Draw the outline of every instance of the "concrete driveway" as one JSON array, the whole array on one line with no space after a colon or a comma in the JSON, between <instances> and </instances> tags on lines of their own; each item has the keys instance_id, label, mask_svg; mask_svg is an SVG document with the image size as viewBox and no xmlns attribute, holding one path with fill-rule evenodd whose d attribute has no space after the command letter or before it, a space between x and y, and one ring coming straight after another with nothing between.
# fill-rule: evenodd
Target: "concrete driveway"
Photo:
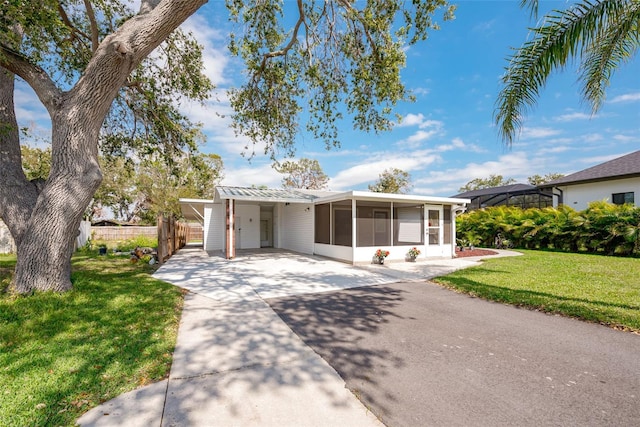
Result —
<instances>
[{"instance_id":1,"label":"concrete driveway","mask_svg":"<svg viewBox=\"0 0 640 427\"><path fill-rule=\"evenodd\" d=\"M316 256L307 255L275 249L267 249L238 251L236 259L230 260L224 259L221 254L209 254L199 249L187 249L179 251L179 262L168 263L155 273L154 277L172 283L196 293L218 301L231 302L245 301L257 297L263 299L305 294L325 292L363 286L390 283L398 279L384 273L384 270L370 270Z\"/></svg>"},{"instance_id":2,"label":"concrete driveway","mask_svg":"<svg viewBox=\"0 0 640 427\"><path fill-rule=\"evenodd\" d=\"M337 370L354 394L388 426L637 426L640 422L640 336L589 323L486 301L450 291L429 282L410 282L359 288L328 293L267 300L269 304L300 337Z\"/></svg>"}]
</instances>

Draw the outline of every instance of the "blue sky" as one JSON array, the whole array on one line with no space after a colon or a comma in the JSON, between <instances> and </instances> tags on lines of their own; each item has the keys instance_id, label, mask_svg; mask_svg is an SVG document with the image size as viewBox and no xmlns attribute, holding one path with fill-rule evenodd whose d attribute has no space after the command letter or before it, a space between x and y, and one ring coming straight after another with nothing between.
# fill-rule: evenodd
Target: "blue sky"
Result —
<instances>
[{"instance_id":1,"label":"blue sky","mask_svg":"<svg viewBox=\"0 0 640 427\"><path fill-rule=\"evenodd\" d=\"M399 104L396 111L405 117L392 131L376 135L354 131L351 122L340 123L342 148L326 151L323 143L305 134L300 134L296 156L317 159L330 180L329 188L333 190L365 190L385 168L399 168L411 172L414 194L445 196L456 194L461 186L473 179L498 174L524 182L529 175L553 172L571 173L624 154L640 149L640 57L620 68L613 77L606 102L598 114L592 117L589 107L581 102L575 67L553 75L543 92L538 104L527 118L519 140L509 149L499 140L492 118L499 82L511 47L520 46L528 37L528 27L534 26L527 11L519 8L516 0L498 1L469 0L455 2L458 6L455 20L442 23L440 31L432 31L427 41L407 49L407 68L402 73L405 84L417 97L417 102ZM247 141L234 135L228 124L229 105L224 90L238 84L241 70L236 60L229 57L226 47L228 29L226 10L222 1L211 1L185 24L205 46L205 71L217 85L216 95L206 106L192 105L184 109L194 120L202 122L207 141L201 151L219 154L225 163L225 185L265 185L279 188L282 176L273 170L269 159L258 155L249 162L240 155ZM16 93L18 119L23 126L37 123L40 132L47 133L46 114L33 94L21 84ZM542 9L565 8L569 1L542 1Z\"/></svg>"}]
</instances>

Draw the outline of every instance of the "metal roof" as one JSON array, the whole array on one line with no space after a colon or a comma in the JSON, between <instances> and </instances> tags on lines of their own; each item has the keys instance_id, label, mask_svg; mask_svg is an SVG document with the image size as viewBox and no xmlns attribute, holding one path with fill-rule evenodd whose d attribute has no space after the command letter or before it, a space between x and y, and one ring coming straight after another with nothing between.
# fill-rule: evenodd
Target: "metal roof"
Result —
<instances>
[{"instance_id":1,"label":"metal roof","mask_svg":"<svg viewBox=\"0 0 640 427\"><path fill-rule=\"evenodd\" d=\"M320 196L327 192L315 192L311 190L283 189L268 189L243 187L221 186L217 186L216 191L221 199L228 199L249 201L272 202L299 203L311 203Z\"/></svg>"},{"instance_id":2,"label":"metal roof","mask_svg":"<svg viewBox=\"0 0 640 427\"><path fill-rule=\"evenodd\" d=\"M600 164L557 179L541 185L539 187L549 187L582 182L588 182L618 179L635 176L640 176L640 150Z\"/></svg>"},{"instance_id":3,"label":"metal roof","mask_svg":"<svg viewBox=\"0 0 640 427\"><path fill-rule=\"evenodd\" d=\"M455 198L431 196L410 195L391 193L382 193L366 191L348 191L346 192L338 192L334 194L317 200L317 203L324 203L336 201L353 199L358 200L399 202L400 203L423 203L446 204L457 204L468 203L471 201L466 198Z\"/></svg>"}]
</instances>

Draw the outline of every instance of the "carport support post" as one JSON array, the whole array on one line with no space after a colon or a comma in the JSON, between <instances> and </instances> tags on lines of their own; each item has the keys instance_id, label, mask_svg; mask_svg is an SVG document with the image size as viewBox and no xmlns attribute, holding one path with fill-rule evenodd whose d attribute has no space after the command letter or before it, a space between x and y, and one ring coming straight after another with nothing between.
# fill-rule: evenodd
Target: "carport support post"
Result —
<instances>
[{"instance_id":1,"label":"carport support post","mask_svg":"<svg viewBox=\"0 0 640 427\"><path fill-rule=\"evenodd\" d=\"M226 259L231 259L235 258L235 249L234 218L234 199L226 199L226 242L225 249Z\"/></svg>"},{"instance_id":2,"label":"carport support post","mask_svg":"<svg viewBox=\"0 0 640 427\"><path fill-rule=\"evenodd\" d=\"M352 250L352 265L356 265L356 260L357 238L357 204L355 199L351 199L352 205L352 246L351 244Z\"/></svg>"}]
</instances>

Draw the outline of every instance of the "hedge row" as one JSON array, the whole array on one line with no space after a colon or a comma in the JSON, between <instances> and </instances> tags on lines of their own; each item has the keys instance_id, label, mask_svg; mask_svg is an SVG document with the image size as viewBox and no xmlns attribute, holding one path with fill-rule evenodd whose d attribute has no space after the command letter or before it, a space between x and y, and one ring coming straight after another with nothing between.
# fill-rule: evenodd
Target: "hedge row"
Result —
<instances>
[{"instance_id":1,"label":"hedge row","mask_svg":"<svg viewBox=\"0 0 640 427\"><path fill-rule=\"evenodd\" d=\"M593 202L584 211L577 211L564 205L557 208L529 209L501 206L472 211L457 217L457 237L473 245L493 247L498 233L515 248L536 249L551 249L574 252L603 253L609 255L640 256L640 209L628 204L624 205L616 205L604 202Z\"/></svg>"}]
</instances>

